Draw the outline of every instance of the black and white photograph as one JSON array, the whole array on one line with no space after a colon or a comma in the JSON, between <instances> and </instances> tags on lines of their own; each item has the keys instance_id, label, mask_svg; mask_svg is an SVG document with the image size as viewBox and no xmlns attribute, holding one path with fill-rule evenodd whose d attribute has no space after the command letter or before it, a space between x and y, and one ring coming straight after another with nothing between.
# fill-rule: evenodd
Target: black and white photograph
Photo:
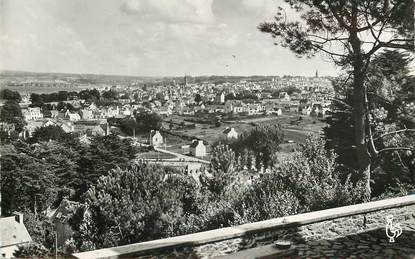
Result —
<instances>
[{"instance_id":1,"label":"black and white photograph","mask_svg":"<svg viewBox=\"0 0 415 259\"><path fill-rule=\"evenodd\" d=\"M0 0L0 258L73 259L277 259L282 258L415 259L415 0Z\"/></svg>"}]
</instances>

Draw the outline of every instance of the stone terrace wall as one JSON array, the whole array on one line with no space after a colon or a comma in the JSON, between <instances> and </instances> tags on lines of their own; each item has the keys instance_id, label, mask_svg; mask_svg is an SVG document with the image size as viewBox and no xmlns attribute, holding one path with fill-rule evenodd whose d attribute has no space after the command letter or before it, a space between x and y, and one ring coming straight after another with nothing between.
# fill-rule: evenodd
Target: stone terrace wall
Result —
<instances>
[{"instance_id":1,"label":"stone terrace wall","mask_svg":"<svg viewBox=\"0 0 415 259\"><path fill-rule=\"evenodd\" d=\"M294 245L302 244L308 241L317 240L333 239L349 235L368 231L373 229L384 228L386 223L385 215L393 215L395 223L415 219L415 195L403 197L367 203L296 215L243 225L230 228L226 228L183 236L146 242L137 244L82 253L74 254L77 258L115 258L119 257L150 258L208 258L228 254L258 246L269 244L278 239L291 240Z\"/></svg>"}]
</instances>

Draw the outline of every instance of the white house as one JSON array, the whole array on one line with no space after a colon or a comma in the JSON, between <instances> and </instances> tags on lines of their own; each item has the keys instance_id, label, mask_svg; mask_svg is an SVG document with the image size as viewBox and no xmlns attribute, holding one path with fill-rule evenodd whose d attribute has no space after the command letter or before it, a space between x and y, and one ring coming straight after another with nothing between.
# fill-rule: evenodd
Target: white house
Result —
<instances>
[{"instance_id":1,"label":"white house","mask_svg":"<svg viewBox=\"0 0 415 259\"><path fill-rule=\"evenodd\" d=\"M114 109L114 107L109 107L106 111L107 115L105 116L110 117L114 117L118 115L119 115L119 108L117 105Z\"/></svg>"},{"instance_id":2,"label":"white house","mask_svg":"<svg viewBox=\"0 0 415 259\"><path fill-rule=\"evenodd\" d=\"M280 92L279 95L279 99L287 101L290 101L291 99L289 94L285 92Z\"/></svg>"},{"instance_id":3,"label":"white house","mask_svg":"<svg viewBox=\"0 0 415 259\"><path fill-rule=\"evenodd\" d=\"M80 110L80 115L83 120L92 120L94 117L92 110L85 109L81 109L83 110Z\"/></svg>"},{"instance_id":4,"label":"white house","mask_svg":"<svg viewBox=\"0 0 415 259\"><path fill-rule=\"evenodd\" d=\"M151 130L150 135L150 145L152 145L156 147L161 146L163 143L163 137L158 130Z\"/></svg>"},{"instance_id":5,"label":"white house","mask_svg":"<svg viewBox=\"0 0 415 259\"><path fill-rule=\"evenodd\" d=\"M79 121L81 118L79 114L77 113L71 113L68 109L67 112L65 114L65 118L70 120L71 121Z\"/></svg>"},{"instance_id":6,"label":"white house","mask_svg":"<svg viewBox=\"0 0 415 259\"><path fill-rule=\"evenodd\" d=\"M295 104L290 104L290 112L297 113L299 112L299 105Z\"/></svg>"},{"instance_id":7,"label":"white house","mask_svg":"<svg viewBox=\"0 0 415 259\"><path fill-rule=\"evenodd\" d=\"M130 108L131 107L125 106L120 110L120 114L125 116L129 116L132 115L132 112Z\"/></svg>"},{"instance_id":8,"label":"white house","mask_svg":"<svg viewBox=\"0 0 415 259\"><path fill-rule=\"evenodd\" d=\"M198 157L202 157L206 156L206 147L203 142L203 140L193 140L193 142L190 146L190 151L193 156Z\"/></svg>"},{"instance_id":9,"label":"white house","mask_svg":"<svg viewBox=\"0 0 415 259\"><path fill-rule=\"evenodd\" d=\"M13 216L0 218L0 258L10 258L14 257L13 254L18 248L19 245L23 245L32 242L32 240L23 222L23 214L17 213Z\"/></svg>"},{"instance_id":10,"label":"white house","mask_svg":"<svg viewBox=\"0 0 415 259\"><path fill-rule=\"evenodd\" d=\"M235 114L244 112L246 111L247 113L248 109L247 110L246 105L240 101L236 101L230 100L228 101L226 101L224 109L225 111L225 113L235 113Z\"/></svg>"},{"instance_id":11,"label":"white house","mask_svg":"<svg viewBox=\"0 0 415 259\"><path fill-rule=\"evenodd\" d=\"M96 104L95 103L91 103L88 108L91 110L96 110L98 108Z\"/></svg>"},{"instance_id":12,"label":"white house","mask_svg":"<svg viewBox=\"0 0 415 259\"><path fill-rule=\"evenodd\" d=\"M216 103L220 103L221 104L225 103L225 96L224 92L220 92L222 93L218 93L215 98Z\"/></svg>"},{"instance_id":13,"label":"white house","mask_svg":"<svg viewBox=\"0 0 415 259\"><path fill-rule=\"evenodd\" d=\"M231 128L227 127L223 132L223 134L224 134L226 138L230 139L234 138L234 139L238 138L238 134L234 128L233 127Z\"/></svg>"},{"instance_id":14,"label":"white house","mask_svg":"<svg viewBox=\"0 0 415 259\"><path fill-rule=\"evenodd\" d=\"M62 128L65 133L75 132L74 131L74 127L72 123L70 122L62 121L57 124Z\"/></svg>"},{"instance_id":15,"label":"white house","mask_svg":"<svg viewBox=\"0 0 415 259\"><path fill-rule=\"evenodd\" d=\"M55 110L52 110L51 113L51 118L58 118L59 114L59 111Z\"/></svg>"},{"instance_id":16,"label":"white house","mask_svg":"<svg viewBox=\"0 0 415 259\"><path fill-rule=\"evenodd\" d=\"M51 120L48 120L44 122L42 126L42 127L55 126L58 124L56 122Z\"/></svg>"},{"instance_id":17,"label":"white house","mask_svg":"<svg viewBox=\"0 0 415 259\"><path fill-rule=\"evenodd\" d=\"M312 110L311 106L305 106L304 108L303 106L302 113L304 115L310 115L312 111Z\"/></svg>"},{"instance_id":18,"label":"white house","mask_svg":"<svg viewBox=\"0 0 415 259\"><path fill-rule=\"evenodd\" d=\"M164 107L160 107L157 112L159 113L157 114L169 116L172 114L172 109L171 111L170 107L168 107L162 106Z\"/></svg>"},{"instance_id":19,"label":"white house","mask_svg":"<svg viewBox=\"0 0 415 259\"><path fill-rule=\"evenodd\" d=\"M39 107L30 107L26 109L22 109L22 114L25 120L35 120L43 118L43 115Z\"/></svg>"}]
</instances>

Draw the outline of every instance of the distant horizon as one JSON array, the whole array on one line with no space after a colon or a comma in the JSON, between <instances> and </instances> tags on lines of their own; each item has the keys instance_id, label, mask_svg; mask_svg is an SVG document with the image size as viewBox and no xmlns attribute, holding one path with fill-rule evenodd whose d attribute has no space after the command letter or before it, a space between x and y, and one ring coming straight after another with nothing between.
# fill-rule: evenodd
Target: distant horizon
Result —
<instances>
[{"instance_id":1,"label":"distant horizon","mask_svg":"<svg viewBox=\"0 0 415 259\"><path fill-rule=\"evenodd\" d=\"M215 74L207 75L193 75L189 74L175 75L154 76L146 75L139 75L117 74L95 73L88 73L66 72L42 72L30 71L20 70L0 69L0 74L7 73L17 73L40 74L52 74L75 75L79 75L102 76L126 77L149 78L184 78L185 75L189 77L194 77L192 78L201 77L215 77L213 76L222 77L257 77L255 76L262 77L282 77L286 76L295 77L315 77L315 71L313 75L308 76L306 75L296 75L292 74L276 75L255 74L249 75L228 75L224 74L224 75ZM335 77L338 75L321 75L319 71L318 77Z\"/></svg>"}]
</instances>

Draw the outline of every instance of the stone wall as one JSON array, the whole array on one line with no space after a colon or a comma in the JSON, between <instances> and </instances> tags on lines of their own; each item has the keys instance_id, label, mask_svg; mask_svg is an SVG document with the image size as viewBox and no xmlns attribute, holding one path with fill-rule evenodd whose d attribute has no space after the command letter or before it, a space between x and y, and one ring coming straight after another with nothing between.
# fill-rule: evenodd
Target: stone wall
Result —
<instances>
[{"instance_id":1,"label":"stone wall","mask_svg":"<svg viewBox=\"0 0 415 259\"><path fill-rule=\"evenodd\" d=\"M208 258L232 253L246 249L269 244L278 239L290 240L295 245L302 244L308 241L332 239L338 238L352 234L356 234L379 228L384 228L386 223L385 219L386 215L393 215L396 222L403 222L411 219L415 219L415 205L396 208L334 219L320 222L282 229L272 230L256 234L247 235L243 237L226 240L193 247L187 247L171 250L161 251L157 253L148 254L142 258L154 257L161 258Z\"/></svg>"},{"instance_id":2,"label":"stone wall","mask_svg":"<svg viewBox=\"0 0 415 259\"><path fill-rule=\"evenodd\" d=\"M384 229L386 224L386 215L393 215L395 222L415 220L415 195L331 209L295 215L227 228L220 229L188 235L146 242L124 246L74 254L78 258L115 258L119 257L138 258L207 258L234 253L239 251L269 244L278 239L289 240L297 247L310 241L323 241L335 239L376 229Z\"/></svg>"}]
</instances>

